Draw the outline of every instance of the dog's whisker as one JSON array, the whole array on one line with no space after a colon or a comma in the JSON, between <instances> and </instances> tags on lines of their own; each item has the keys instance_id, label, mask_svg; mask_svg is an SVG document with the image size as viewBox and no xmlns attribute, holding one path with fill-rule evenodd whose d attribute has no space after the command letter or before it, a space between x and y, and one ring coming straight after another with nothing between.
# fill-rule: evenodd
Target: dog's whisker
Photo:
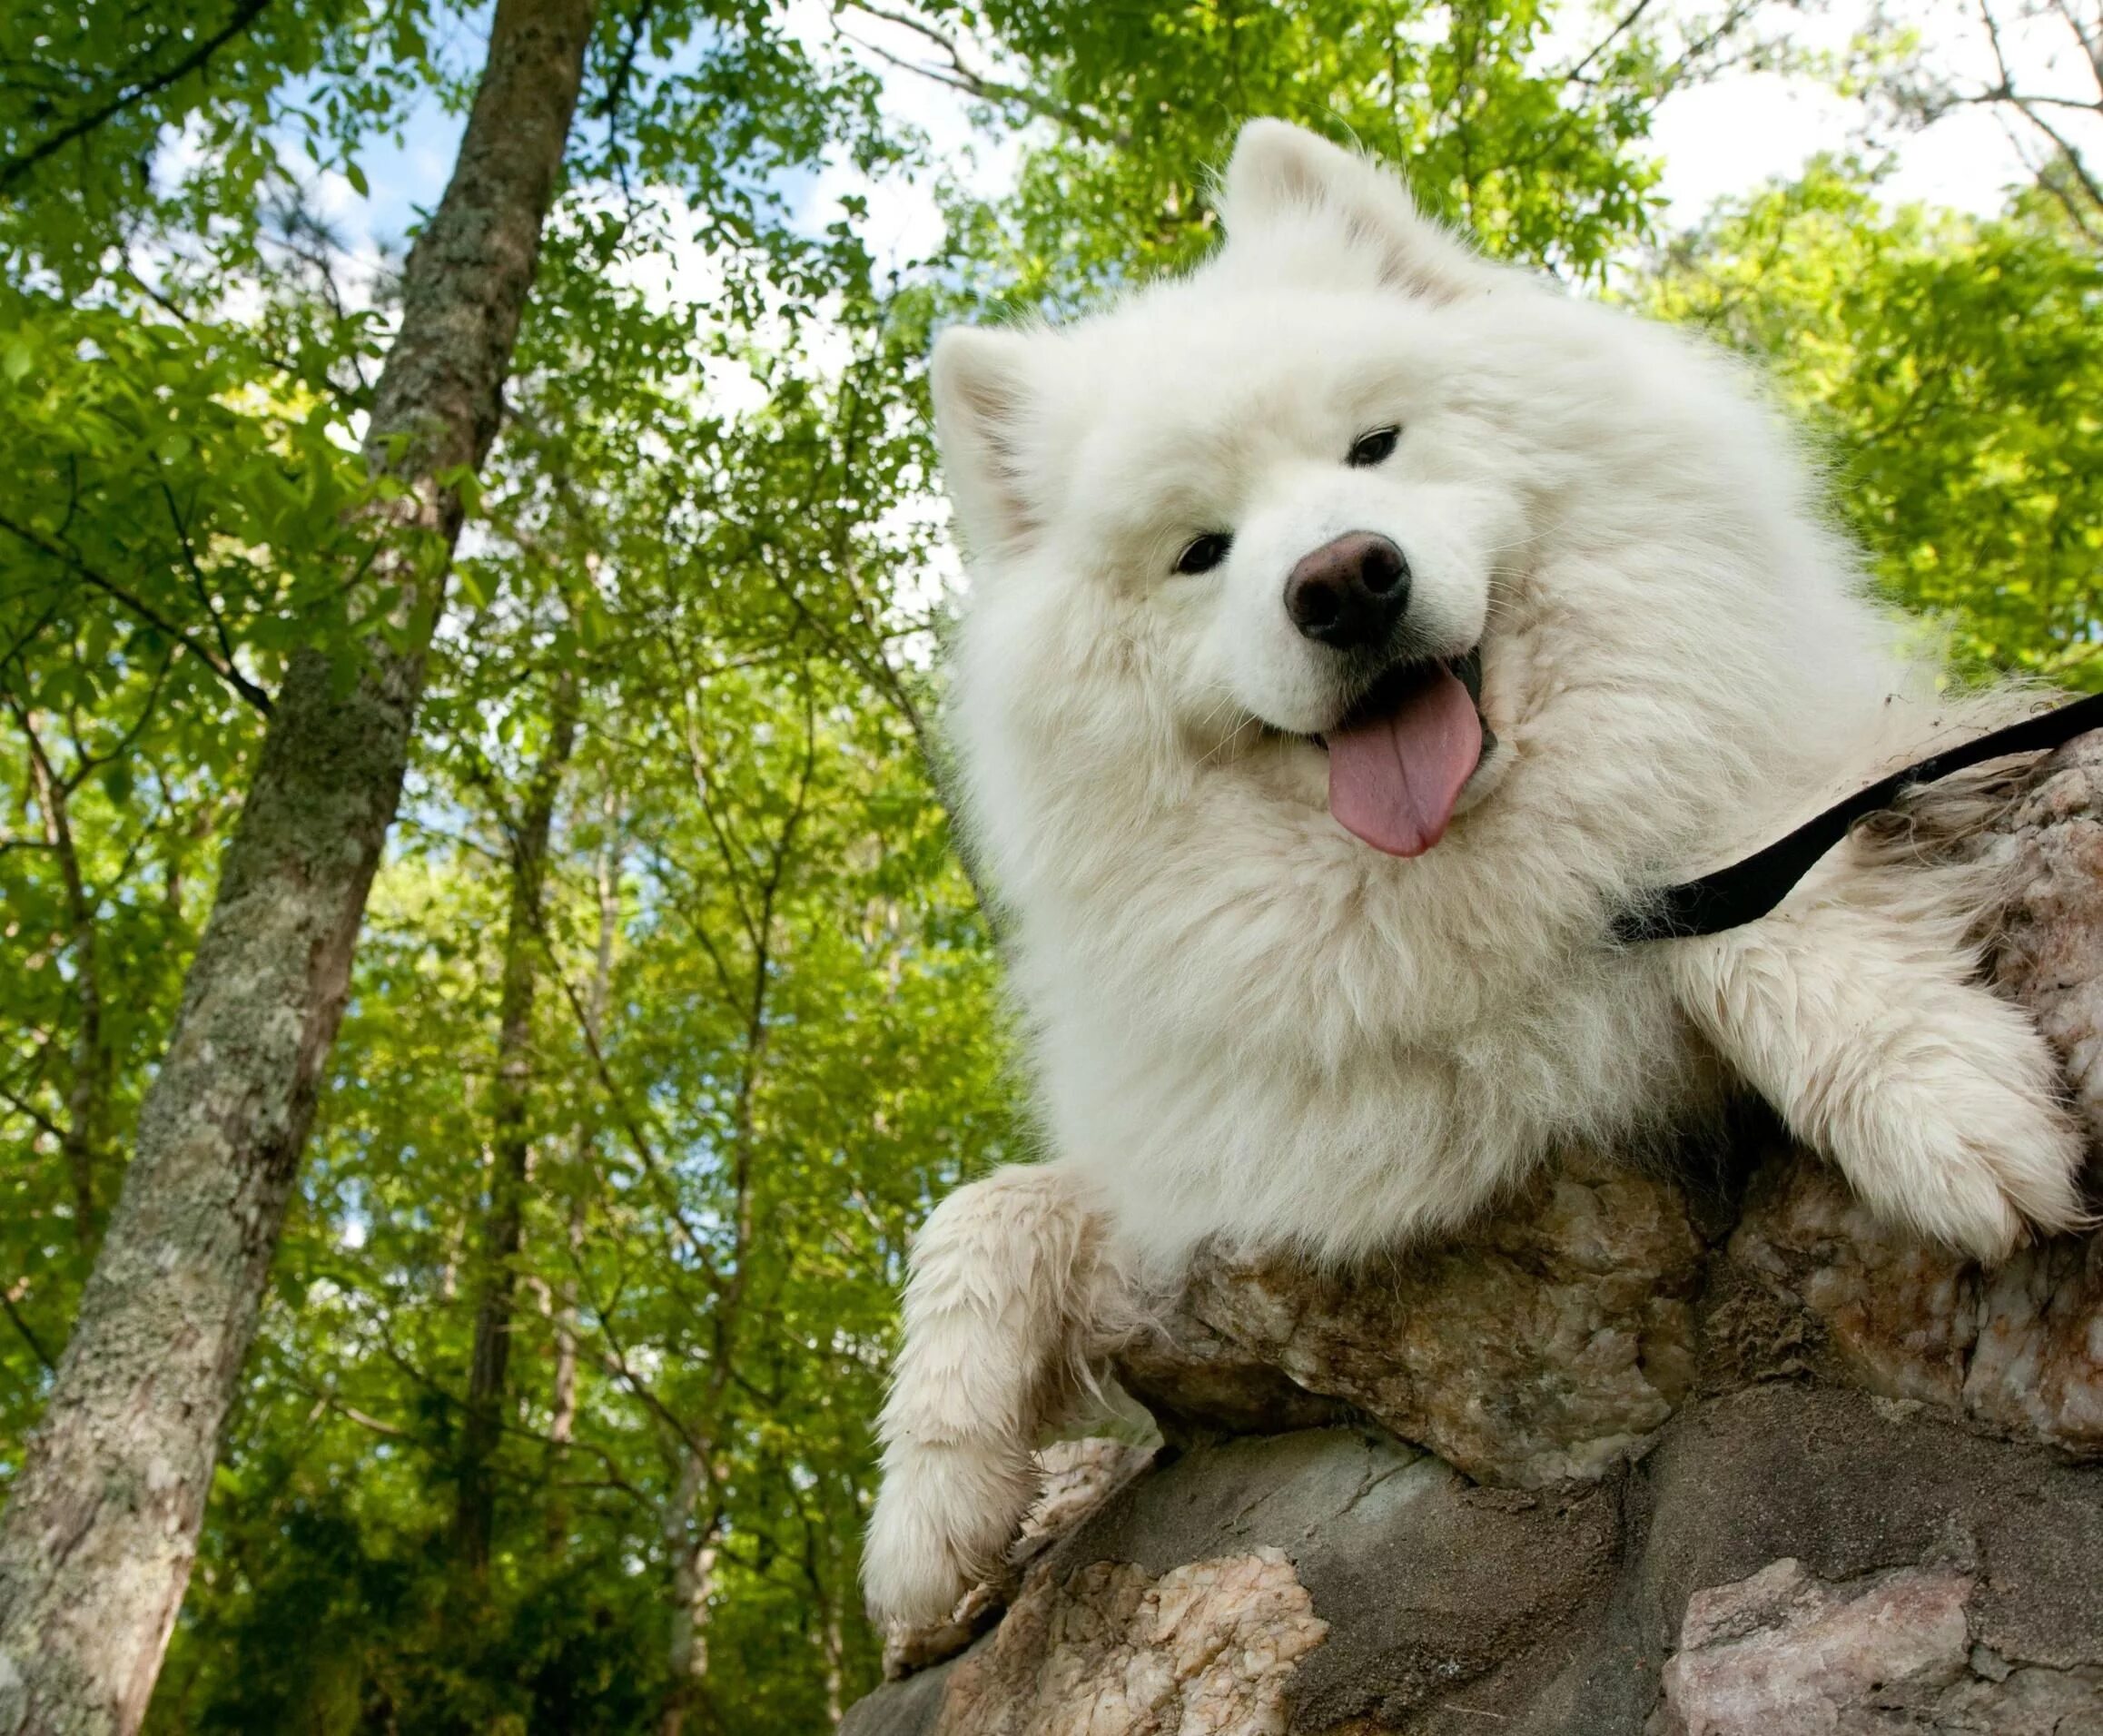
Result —
<instances>
[{"instance_id":1,"label":"dog's whisker","mask_svg":"<svg viewBox=\"0 0 2103 1736\"><path fill-rule=\"evenodd\" d=\"M1245 730L1259 722L1252 717L1243 717L1229 734L1200 760L1199 764L1201 768L1219 758L1231 747L1235 745Z\"/></svg>"}]
</instances>

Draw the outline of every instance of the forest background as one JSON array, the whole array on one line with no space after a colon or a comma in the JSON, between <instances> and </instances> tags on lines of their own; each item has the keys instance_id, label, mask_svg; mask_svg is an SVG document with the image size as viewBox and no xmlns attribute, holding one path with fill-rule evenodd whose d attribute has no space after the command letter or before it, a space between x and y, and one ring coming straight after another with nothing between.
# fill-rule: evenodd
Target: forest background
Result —
<instances>
[{"instance_id":1,"label":"forest background","mask_svg":"<svg viewBox=\"0 0 2103 1736\"><path fill-rule=\"evenodd\" d=\"M942 770L940 649L957 582L928 440L923 359L942 321L1071 312L1213 243L1206 173L1246 115L1285 114L1407 165L1418 198L1500 254L1695 328L1760 361L1802 420L1886 594L1950 638L1958 666L2103 689L2095 574L2103 537L2103 15L2086 0L1825 7L1767 0L1290 0L1288 5L681 0L59 0L0 15L0 1660L68 1656L63 1556L142 1559L106 1502L54 1552L62 1472L100 1452L192 1489L153 1517L153 1591L96 1611L124 1707L98 1713L77 1670L66 1729L805 1732L828 1728L879 1670L854 1579L897 1283L911 1228L946 1187L1032 1146L998 987L997 912L955 857ZM296 770L298 732L371 702L396 723L400 794L336 750L313 759L296 874L341 886L291 997L301 1041L225 1056L202 1039L231 945L284 950L236 859ZM485 320L486 375L448 448L400 407L451 390L420 325L486 291L437 206L459 152L460 211L538 136L547 161L517 207L518 326ZM195 1082L212 1066L260 1069L258 1134L183 1145L184 1090L215 1128L248 1125ZM499 62L570 31L537 111ZM198 1386L178 1406L150 1401L200 1336ZM0 1729L37 1726L0 1679Z\"/></svg>"}]
</instances>

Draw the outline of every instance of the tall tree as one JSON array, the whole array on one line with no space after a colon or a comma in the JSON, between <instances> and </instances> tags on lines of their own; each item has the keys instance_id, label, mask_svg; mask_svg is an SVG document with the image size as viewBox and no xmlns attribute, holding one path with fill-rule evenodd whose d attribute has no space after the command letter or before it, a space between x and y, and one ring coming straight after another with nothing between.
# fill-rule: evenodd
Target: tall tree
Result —
<instances>
[{"instance_id":1,"label":"tall tree","mask_svg":"<svg viewBox=\"0 0 2103 1736\"><path fill-rule=\"evenodd\" d=\"M455 1545L470 1580L479 1580L488 1571L495 1502L491 1461L498 1446L506 1395L529 1162L534 1006L547 924L545 896L550 831L577 734L579 677L575 666L568 663L556 673L546 742L515 820L505 828L510 843L509 882L499 1002L496 1077L492 1094L489 1184L462 1433L455 1518Z\"/></svg>"},{"instance_id":2,"label":"tall tree","mask_svg":"<svg viewBox=\"0 0 2103 1736\"><path fill-rule=\"evenodd\" d=\"M2097 124L2103 120L2103 12L2090 0L1978 0L1924 15L1919 0L1878 0L1848 68L1852 83L1904 127L1930 126L1963 109L1985 110L1998 117L2037 187L2091 247L2103 247L2103 168L2095 148ZM1940 15L1945 35L1973 49L1963 70L1923 54L1918 19Z\"/></svg>"},{"instance_id":3,"label":"tall tree","mask_svg":"<svg viewBox=\"0 0 2103 1736\"><path fill-rule=\"evenodd\" d=\"M135 1154L46 1407L0 1525L0 1731L25 1732L132 1731L141 1721L192 1565L219 1436L252 1336L325 1057L341 1013L353 943L399 793L444 568L462 521L461 478L479 465L497 434L504 384L581 82L593 0L499 0L481 80L447 192L404 270L401 322L375 395L365 455L387 485L373 510L390 532L367 581L387 597L391 629L345 687L319 652L296 656L275 699L254 780L224 860L213 913L191 967L171 1043L141 1117Z\"/></svg>"}]
</instances>

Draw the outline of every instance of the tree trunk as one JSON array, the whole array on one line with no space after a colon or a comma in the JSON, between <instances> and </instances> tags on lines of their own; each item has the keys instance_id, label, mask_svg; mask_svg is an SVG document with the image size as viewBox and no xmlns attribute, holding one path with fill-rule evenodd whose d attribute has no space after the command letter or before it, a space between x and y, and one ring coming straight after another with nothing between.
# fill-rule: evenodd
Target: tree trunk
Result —
<instances>
[{"instance_id":1,"label":"tree trunk","mask_svg":"<svg viewBox=\"0 0 2103 1736\"><path fill-rule=\"evenodd\" d=\"M568 1547L569 1511L560 1477L574 1433L577 1414L579 1341L577 1271L580 1264L586 1227L585 1194L571 1177L567 1228L569 1259L558 1287L555 1326L557 1355L551 1389L546 1534L549 1549L559 1552ZM618 801L610 782L601 797L602 842L597 869L597 930L591 985L583 1013L586 1038L593 1046L602 1041L610 995L614 950L618 930L621 849ZM576 1176L585 1174L595 1158L591 1125L581 1117L575 1129L573 1158Z\"/></svg>"},{"instance_id":2,"label":"tree trunk","mask_svg":"<svg viewBox=\"0 0 2103 1736\"><path fill-rule=\"evenodd\" d=\"M491 1177L466 1400L456 1498L455 1544L458 1562L476 1580L487 1574L494 1525L494 1457L500 1443L528 1172L532 1021L545 918L544 899L548 850L556 803L575 738L578 704L576 669L566 666L557 678L548 745L512 837L510 892L499 1001L499 1028L492 1113Z\"/></svg>"},{"instance_id":3,"label":"tree trunk","mask_svg":"<svg viewBox=\"0 0 2103 1736\"><path fill-rule=\"evenodd\" d=\"M892 1634L886 1662L897 1681L849 1711L851 1736L1055 1736L1111 1730L1210 1736L1783 1736L1904 1731L2063 1736L2103 1727L2103 1235L2057 1237L1989 1271L1873 1219L1825 1164L1756 1117L1674 1175L1575 1150L1465 1234L1355 1275L1200 1256L1180 1295L1120 1353L1119 1378L1154 1412L1169 1449L1065 1443L1016 1559L941 1629ZM1994 934L1994 972L2057 1044L2092 1129L2103 1120L2103 732L2071 745L2025 779L1989 848L2009 853L2015 903ZM1928 843L1939 825L1932 794L1911 804L1904 835Z\"/></svg>"},{"instance_id":4,"label":"tree trunk","mask_svg":"<svg viewBox=\"0 0 2103 1736\"><path fill-rule=\"evenodd\" d=\"M662 1526L674 1567L674 1593L668 1655L671 1681L658 1724L659 1736L682 1736L689 1714L703 1702L708 1663L708 1632L716 1560L719 1515L711 1468L703 1454L691 1445L683 1450L680 1474ZM706 1514L700 1511L704 1493L708 1498Z\"/></svg>"},{"instance_id":5,"label":"tree trunk","mask_svg":"<svg viewBox=\"0 0 2103 1736\"><path fill-rule=\"evenodd\" d=\"M458 491L442 479L479 464L497 433L506 375L560 166L594 11L592 0L499 0L485 70L451 182L405 267L401 328L378 387L367 456L407 486L374 519L386 541L375 581L400 587L399 635L341 692L323 656L301 655L287 672L163 1063L141 1113L136 1149L43 1420L30 1443L0 1529L0 1732L58 1736L138 1728L190 1572L219 1438L250 1342L325 1058L342 1010L355 935L400 791L440 573L463 517Z\"/></svg>"}]
</instances>

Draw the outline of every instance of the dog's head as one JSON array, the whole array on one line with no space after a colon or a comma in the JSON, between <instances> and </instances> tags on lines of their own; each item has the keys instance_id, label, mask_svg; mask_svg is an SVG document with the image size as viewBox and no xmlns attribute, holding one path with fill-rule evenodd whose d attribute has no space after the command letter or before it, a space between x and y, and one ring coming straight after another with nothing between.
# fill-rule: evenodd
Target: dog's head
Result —
<instances>
[{"instance_id":1,"label":"dog's head","mask_svg":"<svg viewBox=\"0 0 2103 1736\"><path fill-rule=\"evenodd\" d=\"M1140 290L1105 313L1058 330L952 330L936 345L932 377L939 444L972 574L962 670L973 799L992 843L1033 833L1024 857L1078 848L1143 777L1157 812L1222 791L1241 815L1263 803L1307 838L1348 843L1327 818L1389 857L1415 857L1439 843L1456 816L1511 805L1530 738L1583 742L1591 762L1578 774L1533 775L1566 824L1575 789L1611 824L1673 781L1713 790L1729 756L1758 735L1732 712L1733 695L1816 685L1817 631L1841 597L1827 547L1743 552L1772 525L1804 524L1793 460L1733 380L1672 338L1560 296L1525 273L1486 261L1416 209L1402 182L1365 160L1280 122L1244 129L1221 188L1226 245L1189 278ZM1070 819L1064 837L1047 836L1041 813L1065 794ZM1552 586L1533 583L1550 557L1563 563Z\"/></svg>"},{"instance_id":2,"label":"dog's head","mask_svg":"<svg viewBox=\"0 0 2103 1736\"><path fill-rule=\"evenodd\" d=\"M936 346L932 380L944 469L978 587L973 610L1060 619L1061 641L1081 623L1099 665L1109 652L1145 683L1158 749L1219 764L1279 737L1331 759L1331 809L1343 824L1391 854L1415 854L1435 843L1496 740L1479 716L1480 655L1496 562L1520 530L1519 502L1479 453L1482 444L1448 310L1486 294L1502 275L1417 212L1402 185L1370 164L1283 123L1248 126L1227 171L1221 204L1229 242L1196 278L1137 295L1111 314L1055 332L953 329Z\"/></svg>"}]
</instances>

